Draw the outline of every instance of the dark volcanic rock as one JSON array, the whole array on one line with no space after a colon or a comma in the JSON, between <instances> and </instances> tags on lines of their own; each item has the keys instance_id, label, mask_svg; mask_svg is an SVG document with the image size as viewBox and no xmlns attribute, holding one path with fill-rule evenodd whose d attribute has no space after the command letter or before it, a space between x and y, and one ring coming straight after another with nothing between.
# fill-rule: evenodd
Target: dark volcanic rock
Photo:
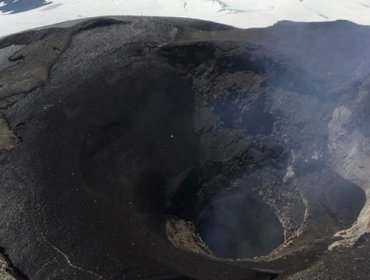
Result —
<instances>
[{"instance_id":1,"label":"dark volcanic rock","mask_svg":"<svg viewBox=\"0 0 370 280\"><path fill-rule=\"evenodd\" d=\"M370 141L369 137L370 70L370 28L342 21L327 23L303 23L281 22L269 28L244 30L201 21L161 18L111 17L72 22L10 36L0 41L0 244L8 256L0 264L0 273L17 279L334 279L367 279L370 267L368 234L370 213L369 196Z\"/></svg>"}]
</instances>

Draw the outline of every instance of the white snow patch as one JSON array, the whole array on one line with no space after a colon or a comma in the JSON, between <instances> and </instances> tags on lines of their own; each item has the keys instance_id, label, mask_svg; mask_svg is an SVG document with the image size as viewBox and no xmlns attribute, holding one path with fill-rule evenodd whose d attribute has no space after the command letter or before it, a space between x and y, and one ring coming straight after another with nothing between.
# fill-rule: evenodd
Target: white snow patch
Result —
<instances>
[{"instance_id":1,"label":"white snow patch","mask_svg":"<svg viewBox=\"0 0 370 280\"><path fill-rule=\"evenodd\" d=\"M1 7L5 7L5 1L0 1L0 37L28 29L41 27L69 20L107 15L164 16L194 18L218 22L242 28L263 27L269 26L281 20L287 20L308 22L315 21L331 21L339 19L347 20L366 25L370 25L370 0L329 0L325 1L313 0L300 1L296 0L216 0L143 0L139 1L127 0L49 0L50 4L20 13L1 13Z\"/></svg>"}]
</instances>

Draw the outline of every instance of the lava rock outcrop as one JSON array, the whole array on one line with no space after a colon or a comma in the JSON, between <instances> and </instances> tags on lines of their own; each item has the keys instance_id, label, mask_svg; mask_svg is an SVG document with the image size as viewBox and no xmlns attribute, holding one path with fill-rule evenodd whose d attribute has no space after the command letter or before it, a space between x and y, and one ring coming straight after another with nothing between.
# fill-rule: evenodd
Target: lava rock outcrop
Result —
<instances>
[{"instance_id":1,"label":"lava rock outcrop","mask_svg":"<svg viewBox=\"0 0 370 280\"><path fill-rule=\"evenodd\" d=\"M11 279L324 279L367 279L370 268L369 222L370 218L370 183L368 173L370 166L370 28L343 21L324 23L304 23L280 22L269 28L244 30L207 22L182 19L131 17L106 17L65 23L9 36L0 40L0 246L5 257L0 259L0 274Z\"/></svg>"}]
</instances>

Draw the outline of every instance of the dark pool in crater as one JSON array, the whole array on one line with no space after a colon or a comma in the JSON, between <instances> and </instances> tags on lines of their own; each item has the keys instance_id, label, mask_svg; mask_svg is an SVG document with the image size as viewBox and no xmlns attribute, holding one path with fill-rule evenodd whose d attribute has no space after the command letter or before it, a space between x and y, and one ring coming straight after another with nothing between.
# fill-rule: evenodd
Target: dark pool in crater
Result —
<instances>
[{"instance_id":1,"label":"dark pool in crater","mask_svg":"<svg viewBox=\"0 0 370 280\"><path fill-rule=\"evenodd\" d=\"M240 192L220 197L210 202L200 214L199 221L199 233L205 243L206 243L216 256L226 258L250 258L269 254L271 251L284 242L284 231L280 222L273 211L267 204L256 198Z\"/></svg>"}]
</instances>

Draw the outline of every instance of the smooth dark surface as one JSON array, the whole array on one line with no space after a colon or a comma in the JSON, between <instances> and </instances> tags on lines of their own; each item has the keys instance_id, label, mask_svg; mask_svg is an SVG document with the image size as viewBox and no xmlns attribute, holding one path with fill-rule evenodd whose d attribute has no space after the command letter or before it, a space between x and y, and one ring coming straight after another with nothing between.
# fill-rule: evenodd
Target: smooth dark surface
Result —
<instances>
[{"instance_id":1,"label":"smooth dark surface","mask_svg":"<svg viewBox=\"0 0 370 280\"><path fill-rule=\"evenodd\" d=\"M236 193L223 199L222 196L206 206L204 210L200 213L199 228L200 234L204 241L218 257L241 259L244 258L251 258L268 254L277 247L284 242L284 233L283 228L273 211L270 207L257 199L249 197L248 194Z\"/></svg>"}]
</instances>

